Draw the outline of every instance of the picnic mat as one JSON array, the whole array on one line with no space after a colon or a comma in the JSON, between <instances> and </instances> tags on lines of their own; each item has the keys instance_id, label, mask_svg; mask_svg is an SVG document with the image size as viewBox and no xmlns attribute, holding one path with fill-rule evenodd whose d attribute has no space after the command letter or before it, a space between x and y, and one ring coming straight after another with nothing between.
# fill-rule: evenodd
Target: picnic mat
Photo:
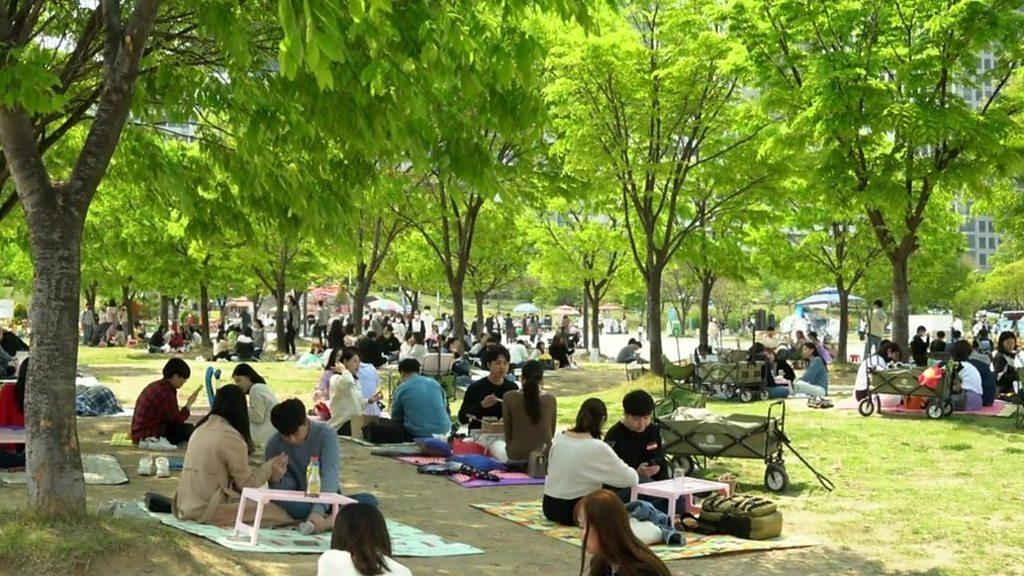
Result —
<instances>
[{"instance_id":1,"label":"picnic mat","mask_svg":"<svg viewBox=\"0 0 1024 576\"><path fill-rule=\"evenodd\" d=\"M795 536L782 536L774 539L761 541L745 540L730 536L716 535L709 536L686 533L687 542L685 546L654 545L650 548L662 561L688 559L733 553L787 549L815 546L819 543L809 538ZM559 540L579 546L581 537L579 528L558 525L544 518L541 501L489 504L472 504L473 507L487 513L523 526Z\"/></svg>"},{"instance_id":2,"label":"picnic mat","mask_svg":"<svg viewBox=\"0 0 1024 576\"><path fill-rule=\"evenodd\" d=\"M972 411L956 411L953 415L963 415L997 417L1013 417L1016 407L1014 404L1008 403L1001 400L995 400L992 406L984 407L978 410ZM901 405L892 407L882 406L882 414L916 414L923 415L926 411L922 409L912 409L906 408ZM855 398L851 397L836 404L836 408L840 410L857 410L859 403Z\"/></svg>"},{"instance_id":3,"label":"picnic mat","mask_svg":"<svg viewBox=\"0 0 1024 576\"><path fill-rule=\"evenodd\" d=\"M446 477L464 488L495 487L525 485L543 485L546 480L534 478L521 472L496 471L492 473L499 478L499 482L477 479L464 474L453 474ZM401 456L394 458L405 463L417 466L428 464L437 464L446 462L446 458L439 456Z\"/></svg>"},{"instance_id":4,"label":"picnic mat","mask_svg":"<svg viewBox=\"0 0 1024 576\"><path fill-rule=\"evenodd\" d=\"M232 528L222 528L179 519L169 514L153 514L165 525L209 540L228 549L239 552L307 554L320 554L330 549L331 537L330 532L307 536L303 535L296 529L260 529L258 544L254 546L250 545L248 536L234 536ZM432 535L398 522L387 520L388 529L392 542L394 557L443 557L482 554L482 550L465 544L446 542L440 536Z\"/></svg>"},{"instance_id":5,"label":"picnic mat","mask_svg":"<svg viewBox=\"0 0 1024 576\"><path fill-rule=\"evenodd\" d=\"M86 454L81 457L84 470L85 485L117 485L129 483L129 479L114 456L105 454ZM0 472L0 483L11 485L27 485L26 471L19 472Z\"/></svg>"}]
</instances>

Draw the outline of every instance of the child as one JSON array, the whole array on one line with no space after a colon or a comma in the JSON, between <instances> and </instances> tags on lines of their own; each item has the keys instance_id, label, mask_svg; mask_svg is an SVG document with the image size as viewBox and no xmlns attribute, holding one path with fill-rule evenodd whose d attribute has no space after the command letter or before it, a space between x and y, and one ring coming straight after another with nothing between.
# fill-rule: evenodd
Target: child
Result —
<instances>
[{"instance_id":1,"label":"child","mask_svg":"<svg viewBox=\"0 0 1024 576\"><path fill-rule=\"evenodd\" d=\"M275 431L271 423L270 414L272 409L278 402L276 397L262 376L257 373L249 364L243 363L236 366L232 374L233 380L249 397L248 415L252 439L255 446L264 447Z\"/></svg>"},{"instance_id":2,"label":"child","mask_svg":"<svg viewBox=\"0 0 1024 576\"><path fill-rule=\"evenodd\" d=\"M131 439L134 444L152 438L164 438L171 444L175 445L187 442L195 427L185 422L190 414L190 410L202 388L197 388L188 398L184 407L179 410L177 398L177 391L182 388L190 377L190 369L186 362L180 358L171 358L165 365L162 372L163 378L148 385L140 394L136 403L131 426Z\"/></svg>"},{"instance_id":3,"label":"child","mask_svg":"<svg viewBox=\"0 0 1024 576\"><path fill-rule=\"evenodd\" d=\"M324 553L318 561L318 576L368 576L373 575L412 576L411 571L391 558L392 548L384 517L374 506L356 503L342 507L335 521L330 550Z\"/></svg>"}]
</instances>

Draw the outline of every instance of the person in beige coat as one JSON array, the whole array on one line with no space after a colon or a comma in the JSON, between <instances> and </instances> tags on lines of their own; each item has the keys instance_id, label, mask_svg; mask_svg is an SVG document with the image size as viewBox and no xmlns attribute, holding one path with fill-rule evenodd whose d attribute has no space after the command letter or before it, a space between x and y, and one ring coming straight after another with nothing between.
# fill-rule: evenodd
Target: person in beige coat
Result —
<instances>
[{"instance_id":1,"label":"person in beige coat","mask_svg":"<svg viewBox=\"0 0 1024 576\"><path fill-rule=\"evenodd\" d=\"M236 385L227 385L218 390L210 414L200 421L188 444L179 486L174 498L173 511L176 518L227 527L235 524L242 489L246 487L258 487L280 479L287 470L287 455L280 455L256 467L251 467L248 458L253 450L244 391ZM266 527L287 525L295 522L284 509L269 502L264 508L261 526ZM244 516L245 522L252 522L255 516L255 505L249 505Z\"/></svg>"}]
</instances>

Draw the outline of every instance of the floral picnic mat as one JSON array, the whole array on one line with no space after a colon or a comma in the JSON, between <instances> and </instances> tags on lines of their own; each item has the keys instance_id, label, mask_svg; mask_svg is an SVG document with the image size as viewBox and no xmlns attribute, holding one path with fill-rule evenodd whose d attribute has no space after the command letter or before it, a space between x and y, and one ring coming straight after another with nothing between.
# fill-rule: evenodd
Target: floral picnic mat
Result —
<instances>
[{"instance_id":1,"label":"floral picnic mat","mask_svg":"<svg viewBox=\"0 0 1024 576\"><path fill-rule=\"evenodd\" d=\"M805 537L795 536L783 536L773 539L760 541L746 540L730 536L718 535L707 536L686 533L687 543L683 546L655 545L650 548L662 561L671 561L734 553L787 549L816 546L818 542ZM579 546L581 539L580 530L575 527L561 526L546 519L543 514L541 502L537 501L487 504L472 504L473 507L487 513L542 533L550 537Z\"/></svg>"}]
</instances>

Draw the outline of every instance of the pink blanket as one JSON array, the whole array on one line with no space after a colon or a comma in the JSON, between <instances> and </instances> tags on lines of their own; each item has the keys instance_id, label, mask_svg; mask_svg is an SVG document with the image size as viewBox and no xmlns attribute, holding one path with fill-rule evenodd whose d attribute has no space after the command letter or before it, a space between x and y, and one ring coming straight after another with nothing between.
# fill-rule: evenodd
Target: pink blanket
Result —
<instances>
[{"instance_id":1,"label":"pink blanket","mask_svg":"<svg viewBox=\"0 0 1024 576\"><path fill-rule=\"evenodd\" d=\"M995 400L993 405L973 411L958 411L953 414L975 415L973 416L1006 417L1011 416L1013 411L1013 405L1000 400ZM921 409L910 409L902 406L888 407L883 405L882 409L882 413L908 414L924 414L925 410ZM842 410L857 410L859 402L854 398L849 398L836 404L836 408Z\"/></svg>"}]
</instances>

